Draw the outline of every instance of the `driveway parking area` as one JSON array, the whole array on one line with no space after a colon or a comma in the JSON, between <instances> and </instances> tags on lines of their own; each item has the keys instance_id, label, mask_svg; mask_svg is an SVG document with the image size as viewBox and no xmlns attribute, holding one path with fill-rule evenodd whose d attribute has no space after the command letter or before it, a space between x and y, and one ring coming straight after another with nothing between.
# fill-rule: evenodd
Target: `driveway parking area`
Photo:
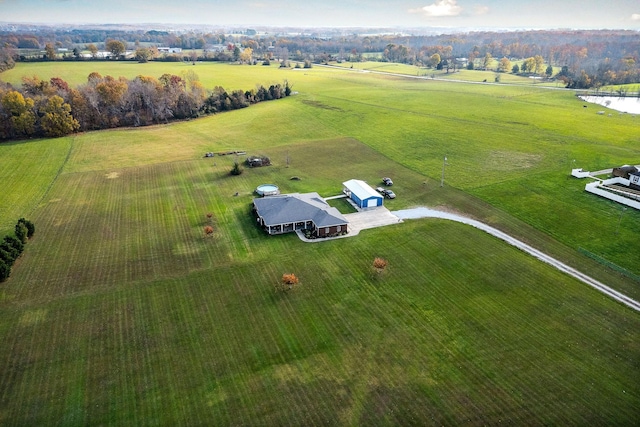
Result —
<instances>
[{"instance_id":1,"label":"driveway parking area","mask_svg":"<svg viewBox=\"0 0 640 427\"><path fill-rule=\"evenodd\" d=\"M368 208L355 213L347 214L342 215L349 221L348 228L348 234L335 237L331 237L318 239L307 239L302 232L298 230L297 234L301 240L308 242L320 242L335 239L351 237L358 235L361 230L385 226L399 223L404 221L392 213L385 207L380 206L382 207Z\"/></svg>"},{"instance_id":2,"label":"driveway parking area","mask_svg":"<svg viewBox=\"0 0 640 427\"><path fill-rule=\"evenodd\" d=\"M356 213L346 214L344 216L349 222L348 227L349 231L349 235L357 235L362 230L400 223L402 220L392 213L384 206L366 209Z\"/></svg>"}]
</instances>

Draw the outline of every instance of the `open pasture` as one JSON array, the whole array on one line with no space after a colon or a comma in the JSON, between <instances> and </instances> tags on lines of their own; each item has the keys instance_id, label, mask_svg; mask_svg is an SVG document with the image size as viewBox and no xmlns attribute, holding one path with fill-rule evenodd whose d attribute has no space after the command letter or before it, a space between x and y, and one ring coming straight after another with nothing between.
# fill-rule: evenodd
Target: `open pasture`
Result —
<instances>
[{"instance_id":1,"label":"open pasture","mask_svg":"<svg viewBox=\"0 0 640 427\"><path fill-rule=\"evenodd\" d=\"M285 70L279 70L278 65L266 66L231 65L226 63L208 62L198 62L194 65L182 62L151 62L143 64L133 61L59 61L55 62L19 63L13 69L0 73L0 80L20 87L22 77L36 75L45 80L55 77L60 77L73 87L87 82L88 75L95 71L104 76L110 75L116 78L121 76L131 80L139 75L158 78L165 73L174 74L179 76L186 72L195 72L206 89L212 89L216 86L222 86L229 91L238 89L249 90L260 84L268 86L275 83L281 83L286 77Z\"/></svg>"},{"instance_id":2,"label":"open pasture","mask_svg":"<svg viewBox=\"0 0 640 427\"><path fill-rule=\"evenodd\" d=\"M0 285L0 421L2 425L153 424L280 424L405 425L568 424L629 425L637 421L640 347L640 319L638 314L494 238L467 226L434 220L416 220L360 233L357 237L308 245L292 235L269 237L255 227L249 209L256 185L275 182L283 192L317 191L324 196L340 193L342 180L357 177L376 185L382 176L393 176L398 198L385 204L392 210L421 205L451 208L499 227L638 299L637 281L619 276L577 252L580 245L638 273L630 253L637 252L639 213L627 211L615 230L616 207L583 193L583 182L566 179L573 161L594 170L640 157L637 137L640 124L629 116L600 117L569 94L532 89L417 81L317 68L286 72L299 95L212 117L164 126L87 133L68 138L0 144L1 164L20 160L20 167L0 172L30 197L24 199L8 186L9 215L30 216L38 230L7 281ZM238 149L272 158L272 167L249 169L236 178L227 174L237 156L202 158L203 153ZM298 274L302 285L286 295L273 290L284 272ZM236 67L256 73L255 82L282 70L268 67ZM375 256L389 260L387 271L378 274L370 267ZM220 71L218 84L232 88L233 71ZM203 237L208 212L212 213L213 237ZM444 155L448 157L444 189L439 186ZM2 219L1 230L7 233L17 218ZM616 240L603 237L617 230Z\"/></svg>"},{"instance_id":3,"label":"open pasture","mask_svg":"<svg viewBox=\"0 0 640 427\"><path fill-rule=\"evenodd\" d=\"M2 357L0 419L4 425L35 424L155 424L483 424L509 421L520 424L559 424L589 422L623 424L633 421L639 391L636 379L640 322L636 313L480 231L456 224L418 220L361 233L358 237L308 245L291 235L269 238L254 226L249 211L252 189L262 182L276 182L285 192L319 190L325 195L341 191L339 182L354 173L373 181L381 173L376 164L391 164L376 152L354 140L329 140L280 147L270 152L275 166L246 170L239 178L227 175L234 156L188 160L61 174L33 215L39 230L10 280L2 285ZM414 172L396 165L396 193L406 197L422 188L422 198L439 191ZM285 272L296 272L302 284L289 294L276 293L273 286ZM314 158L328 158L341 147L351 149L357 160L338 158L305 166ZM214 238L204 238L205 212L213 213ZM387 258L390 267L381 274L370 266L375 256ZM291 156L288 169L284 162L284 154Z\"/></svg>"},{"instance_id":4,"label":"open pasture","mask_svg":"<svg viewBox=\"0 0 640 427\"><path fill-rule=\"evenodd\" d=\"M561 82L548 82L532 79L528 77L515 75L509 72L505 73L496 73L496 71L468 70L466 68L447 71L446 69L440 70L404 64L372 61L367 61L363 62L353 62L331 63L332 66L367 72L380 72L394 74L399 74L414 77L456 80L478 83L483 82L494 83L497 74L500 78L500 83L504 83L522 85L533 85L537 86L541 85L551 87L565 87ZM490 68L497 68L497 61L494 61ZM517 61L512 64L519 63ZM554 73L558 71L557 68Z\"/></svg>"},{"instance_id":5,"label":"open pasture","mask_svg":"<svg viewBox=\"0 0 640 427\"><path fill-rule=\"evenodd\" d=\"M583 193L583 182L566 179L572 166L595 170L622 164L640 162L638 139L640 122L631 115L600 116L568 92L526 87L448 83L360 73L325 67L297 70L281 70L276 67L248 66L208 63L193 67L204 72L200 79L213 82L208 86L246 87L246 83L289 80L299 94L288 99L208 119L143 129L130 129L80 135L74 139L73 160L66 165L69 172L92 170L100 158L99 168L159 163L167 159L190 159L216 147L227 149L263 148L346 136L356 138L396 162L432 179L438 179L441 174L443 157L447 155L446 182L497 206L575 250L582 247L638 274L638 265L628 255L627 248L633 247L639 221L637 212L626 212L619 228L616 222L619 207ZM112 62L82 63L58 70L66 80L81 68L81 75L89 74L89 65L111 67L104 73L127 69L132 77L161 65ZM43 77L56 76L54 64L18 64L42 67ZM180 68L185 64L168 64Z\"/></svg>"}]
</instances>

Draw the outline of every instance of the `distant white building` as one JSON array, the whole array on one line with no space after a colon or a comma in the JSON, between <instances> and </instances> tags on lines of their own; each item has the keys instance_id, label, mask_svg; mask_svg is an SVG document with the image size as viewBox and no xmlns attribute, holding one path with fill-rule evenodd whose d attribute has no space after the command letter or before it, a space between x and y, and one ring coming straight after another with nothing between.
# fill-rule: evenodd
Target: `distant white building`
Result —
<instances>
[{"instance_id":1,"label":"distant white building","mask_svg":"<svg viewBox=\"0 0 640 427\"><path fill-rule=\"evenodd\" d=\"M180 53L182 52L182 48L163 47L158 47L158 52L163 53Z\"/></svg>"},{"instance_id":2,"label":"distant white building","mask_svg":"<svg viewBox=\"0 0 640 427\"><path fill-rule=\"evenodd\" d=\"M213 52L224 52L226 49L227 51L227 45L221 44L214 44L210 46L209 45L208 49Z\"/></svg>"}]
</instances>

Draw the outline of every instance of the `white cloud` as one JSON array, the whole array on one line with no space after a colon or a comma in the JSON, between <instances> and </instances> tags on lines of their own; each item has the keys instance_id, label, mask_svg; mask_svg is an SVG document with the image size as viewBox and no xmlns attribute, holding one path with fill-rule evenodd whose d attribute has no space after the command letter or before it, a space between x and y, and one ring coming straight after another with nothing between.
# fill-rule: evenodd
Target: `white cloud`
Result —
<instances>
[{"instance_id":1,"label":"white cloud","mask_svg":"<svg viewBox=\"0 0 640 427\"><path fill-rule=\"evenodd\" d=\"M631 19L634 21L640 21L640 13L635 13L631 15Z\"/></svg>"},{"instance_id":2,"label":"white cloud","mask_svg":"<svg viewBox=\"0 0 640 427\"><path fill-rule=\"evenodd\" d=\"M460 14L463 9L457 5L457 0L437 0L435 3L418 9L411 9L410 12L413 13L421 13L429 17L439 17L456 16Z\"/></svg>"},{"instance_id":3,"label":"white cloud","mask_svg":"<svg viewBox=\"0 0 640 427\"><path fill-rule=\"evenodd\" d=\"M484 15L488 13L489 11L489 7L487 6L482 6L479 5L474 8L476 16L477 15Z\"/></svg>"}]
</instances>

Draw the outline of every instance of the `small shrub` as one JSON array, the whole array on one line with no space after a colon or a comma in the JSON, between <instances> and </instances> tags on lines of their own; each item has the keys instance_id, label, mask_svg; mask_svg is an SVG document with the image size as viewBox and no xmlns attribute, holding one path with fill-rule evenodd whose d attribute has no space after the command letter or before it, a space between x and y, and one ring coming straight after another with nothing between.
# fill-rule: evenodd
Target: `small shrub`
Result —
<instances>
[{"instance_id":1,"label":"small shrub","mask_svg":"<svg viewBox=\"0 0 640 427\"><path fill-rule=\"evenodd\" d=\"M388 261L382 258L378 257L376 257L373 262L373 267L380 272L386 269L387 265L388 265Z\"/></svg>"},{"instance_id":2,"label":"small shrub","mask_svg":"<svg viewBox=\"0 0 640 427\"><path fill-rule=\"evenodd\" d=\"M239 163L237 161L233 163L235 164L234 165L230 172L231 175L237 176L242 174L243 170Z\"/></svg>"},{"instance_id":3,"label":"small shrub","mask_svg":"<svg viewBox=\"0 0 640 427\"><path fill-rule=\"evenodd\" d=\"M6 263L2 260L0 260L0 282L4 281L5 280L10 276L11 270L11 265L10 265Z\"/></svg>"},{"instance_id":4,"label":"small shrub","mask_svg":"<svg viewBox=\"0 0 640 427\"><path fill-rule=\"evenodd\" d=\"M291 273L286 273L282 275L281 283L277 285L276 286L276 290L285 291L293 289L293 287L299 283L299 279L298 278L295 274Z\"/></svg>"},{"instance_id":5,"label":"small shrub","mask_svg":"<svg viewBox=\"0 0 640 427\"><path fill-rule=\"evenodd\" d=\"M28 239L28 230L24 223L18 222L15 226L15 234L18 240L19 240L23 243L26 243Z\"/></svg>"},{"instance_id":6,"label":"small shrub","mask_svg":"<svg viewBox=\"0 0 640 427\"><path fill-rule=\"evenodd\" d=\"M300 281L299 280L295 274L291 273L292 274L283 274L282 278L282 282L285 284L294 285L292 284L296 284Z\"/></svg>"},{"instance_id":7,"label":"small shrub","mask_svg":"<svg viewBox=\"0 0 640 427\"><path fill-rule=\"evenodd\" d=\"M15 237L7 235L8 236L5 236L3 241L2 244L3 245L5 244L14 249L20 254L23 252L24 248L24 244L19 240Z\"/></svg>"},{"instance_id":8,"label":"small shrub","mask_svg":"<svg viewBox=\"0 0 640 427\"><path fill-rule=\"evenodd\" d=\"M4 262L8 265L12 265L15 260L17 256L17 252L13 252L8 251L4 248L0 247L0 261Z\"/></svg>"},{"instance_id":9,"label":"small shrub","mask_svg":"<svg viewBox=\"0 0 640 427\"><path fill-rule=\"evenodd\" d=\"M35 227L33 223L31 221L27 220L24 218L20 218L18 221L19 225L21 223L25 225L28 231L27 233L27 237L30 238L34 235L35 231Z\"/></svg>"},{"instance_id":10,"label":"small shrub","mask_svg":"<svg viewBox=\"0 0 640 427\"><path fill-rule=\"evenodd\" d=\"M15 260L20 256L20 252L8 243L4 241L0 243L0 255L7 263L12 265Z\"/></svg>"}]
</instances>

